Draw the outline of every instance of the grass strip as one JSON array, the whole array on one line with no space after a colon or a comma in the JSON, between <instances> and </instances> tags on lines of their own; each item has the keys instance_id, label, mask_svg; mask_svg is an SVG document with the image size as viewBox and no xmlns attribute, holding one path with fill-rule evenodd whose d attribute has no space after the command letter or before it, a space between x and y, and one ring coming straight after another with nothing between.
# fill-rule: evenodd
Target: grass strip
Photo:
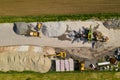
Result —
<instances>
[{"instance_id":1,"label":"grass strip","mask_svg":"<svg viewBox=\"0 0 120 80\"><path fill-rule=\"evenodd\" d=\"M110 19L115 18L116 19L120 18L120 14L116 13L99 13L95 14L81 14L71 15L73 14L65 15L49 15L35 16L0 16L0 23L4 23L11 22L9 23L14 22L41 22L56 21L60 21L73 20L71 21L76 20L85 20L92 19L99 20Z\"/></svg>"},{"instance_id":2,"label":"grass strip","mask_svg":"<svg viewBox=\"0 0 120 80\"><path fill-rule=\"evenodd\" d=\"M52 72L41 74L42 73L30 72L31 71L25 72L27 71L21 72L16 72L12 71L10 72L0 72L0 80L94 80L92 79L97 80L120 80L120 72L109 71L93 72L95 71L91 72Z\"/></svg>"}]
</instances>

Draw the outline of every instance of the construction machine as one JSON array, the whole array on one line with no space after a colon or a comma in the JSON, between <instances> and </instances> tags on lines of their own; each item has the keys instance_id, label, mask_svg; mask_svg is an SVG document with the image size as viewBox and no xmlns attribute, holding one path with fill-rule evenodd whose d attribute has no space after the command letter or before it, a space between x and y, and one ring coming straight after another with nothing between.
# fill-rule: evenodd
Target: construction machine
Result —
<instances>
[{"instance_id":1,"label":"construction machine","mask_svg":"<svg viewBox=\"0 0 120 80\"><path fill-rule=\"evenodd\" d=\"M80 62L80 70L83 71L85 70L85 63L84 62Z\"/></svg>"},{"instance_id":2,"label":"construction machine","mask_svg":"<svg viewBox=\"0 0 120 80\"><path fill-rule=\"evenodd\" d=\"M35 30L32 30L31 27L29 28L25 34L27 36L40 37L41 37L40 32L37 32L41 29L42 25L41 23L38 23L36 27L35 26Z\"/></svg>"},{"instance_id":3,"label":"construction machine","mask_svg":"<svg viewBox=\"0 0 120 80\"><path fill-rule=\"evenodd\" d=\"M108 37L103 35L102 33L98 31L94 31L93 34L93 36L96 41L106 42L110 39Z\"/></svg>"},{"instance_id":4,"label":"construction machine","mask_svg":"<svg viewBox=\"0 0 120 80\"><path fill-rule=\"evenodd\" d=\"M30 31L29 33L28 31L28 36L39 37L40 37L40 33L35 31Z\"/></svg>"},{"instance_id":5,"label":"construction machine","mask_svg":"<svg viewBox=\"0 0 120 80\"><path fill-rule=\"evenodd\" d=\"M66 52L63 51L55 54L48 55L44 55L45 57L49 57L53 56L54 57L58 57L64 59L66 58Z\"/></svg>"},{"instance_id":6,"label":"construction machine","mask_svg":"<svg viewBox=\"0 0 120 80\"><path fill-rule=\"evenodd\" d=\"M88 34L88 40L91 41L92 39L92 28L90 24L90 28Z\"/></svg>"},{"instance_id":7,"label":"construction machine","mask_svg":"<svg viewBox=\"0 0 120 80\"><path fill-rule=\"evenodd\" d=\"M41 23L37 23L37 26L35 27L36 31L39 31L41 29L42 25Z\"/></svg>"}]
</instances>

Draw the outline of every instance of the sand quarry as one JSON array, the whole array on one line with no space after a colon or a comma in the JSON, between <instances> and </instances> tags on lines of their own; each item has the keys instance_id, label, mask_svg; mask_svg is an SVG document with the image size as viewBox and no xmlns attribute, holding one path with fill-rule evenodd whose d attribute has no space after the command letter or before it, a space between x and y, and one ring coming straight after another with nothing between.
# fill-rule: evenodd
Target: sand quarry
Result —
<instances>
[{"instance_id":1,"label":"sand quarry","mask_svg":"<svg viewBox=\"0 0 120 80\"><path fill-rule=\"evenodd\" d=\"M43 49L42 52L40 48L37 53L44 53L46 54L47 52L50 53L48 48L45 47L48 46L50 48L55 49L56 53L58 51L66 51L71 56L77 59L78 58L85 59L93 62L93 63L101 56L112 53L113 49L120 47L120 30L118 29L109 29L104 26L102 21L89 20L85 21L60 21L61 24L64 24L64 30L66 30L61 32L64 32L61 36L57 37L51 37L45 36L43 30L40 31L41 35L41 39L40 37L27 37L23 35L19 35L14 32L13 29L14 23L0 23L0 50L2 58L3 56L7 56L8 52L9 52L14 56L18 54L12 54L12 50L17 49L14 51L19 52L19 46L33 45L33 47L30 47L28 51L31 52L31 48L32 49L36 46L38 47ZM101 44L98 43L100 46L94 49L92 49L92 45L91 42L87 42L83 44L83 41L71 43L72 41L64 36L68 33L65 31L70 30L74 30L79 31L77 30L82 29L83 26L87 28L89 28L91 24L92 28L99 23L99 27L96 29L101 32L102 32L102 34L109 37L109 41L105 42ZM25 70L29 70L41 72L43 71L34 69L35 66L31 67L33 68L26 69L21 66L22 68L15 69L18 70L20 69L21 71ZM51 27L52 27L51 25L58 23L56 22L42 22L43 25L47 25ZM4 70L3 65L0 69L4 71L13 70L14 66L13 68L7 67ZM35 25L38 23L36 22L28 23L28 24L32 24ZM61 29L58 29L58 31L52 33L59 33ZM48 69L44 71L42 72L46 72L48 71L50 67L45 69ZM24 50L25 47L24 46L22 50ZM45 49L48 49L48 51L45 51ZM24 52L28 55L28 52ZM2 60L0 60L0 63L2 63ZM26 61L27 64L29 61L28 59L28 62ZM51 60L46 59L49 61ZM54 28L53 31L55 31ZM18 55L19 57L21 56L19 55ZM6 57L4 58L8 59ZM51 64L50 62L49 66ZM7 46L9 47L4 47ZM32 59L32 54L31 57ZM32 61L31 64L33 63ZM7 50L7 54L6 52ZM36 54L35 56L37 56ZM18 66L20 66L19 64ZM53 52L54 54L54 51ZM46 64L45 65L46 67Z\"/></svg>"}]
</instances>

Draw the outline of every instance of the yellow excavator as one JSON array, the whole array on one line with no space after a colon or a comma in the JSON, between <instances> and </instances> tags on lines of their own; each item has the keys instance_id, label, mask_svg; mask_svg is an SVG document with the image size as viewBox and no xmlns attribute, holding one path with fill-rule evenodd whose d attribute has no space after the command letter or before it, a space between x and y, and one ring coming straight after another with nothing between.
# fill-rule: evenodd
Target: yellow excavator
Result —
<instances>
[{"instance_id":1,"label":"yellow excavator","mask_svg":"<svg viewBox=\"0 0 120 80\"><path fill-rule=\"evenodd\" d=\"M63 51L55 54L47 55L43 55L46 57L51 57L51 56L55 57L59 57L65 59L66 57L66 52Z\"/></svg>"}]
</instances>

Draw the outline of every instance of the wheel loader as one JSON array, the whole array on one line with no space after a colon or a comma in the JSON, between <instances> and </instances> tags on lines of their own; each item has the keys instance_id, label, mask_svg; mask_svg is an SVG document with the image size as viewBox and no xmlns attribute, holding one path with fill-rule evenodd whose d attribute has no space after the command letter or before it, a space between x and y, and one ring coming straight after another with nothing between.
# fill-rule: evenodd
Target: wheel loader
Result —
<instances>
[{"instance_id":1,"label":"wheel loader","mask_svg":"<svg viewBox=\"0 0 120 80\"><path fill-rule=\"evenodd\" d=\"M93 36L96 41L106 42L110 39L108 37L103 35L102 33L98 31L94 31L93 34Z\"/></svg>"},{"instance_id":2,"label":"wheel loader","mask_svg":"<svg viewBox=\"0 0 120 80\"><path fill-rule=\"evenodd\" d=\"M33 37L31 36L36 37L41 37L40 32L37 32L41 29L42 25L41 23L38 23L36 27L35 26L35 30L32 30L31 27L29 28L25 35L26 36L30 36Z\"/></svg>"},{"instance_id":3,"label":"wheel loader","mask_svg":"<svg viewBox=\"0 0 120 80\"><path fill-rule=\"evenodd\" d=\"M37 37L41 37L39 32L34 31L30 31L26 34L29 36Z\"/></svg>"}]
</instances>

